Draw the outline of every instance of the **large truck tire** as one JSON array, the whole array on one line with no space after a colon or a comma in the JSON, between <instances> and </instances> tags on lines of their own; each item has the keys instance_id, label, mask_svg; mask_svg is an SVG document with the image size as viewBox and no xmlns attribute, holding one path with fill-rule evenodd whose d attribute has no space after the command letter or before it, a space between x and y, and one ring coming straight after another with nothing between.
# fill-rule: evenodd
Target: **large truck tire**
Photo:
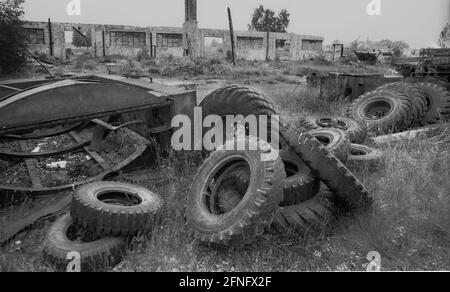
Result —
<instances>
[{"instance_id":1,"label":"large truck tire","mask_svg":"<svg viewBox=\"0 0 450 292\"><path fill-rule=\"evenodd\" d=\"M163 203L162 199L156 194L145 188L127 183L109 182L97 182L85 186L79 189L76 193L73 199L71 209L71 214L75 221L88 230L105 235L121 235L126 236L136 234L140 232L146 233L151 232L155 224L156 216Z\"/></svg>"},{"instance_id":2,"label":"large truck tire","mask_svg":"<svg viewBox=\"0 0 450 292\"><path fill-rule=\"evenodd\" d=\"M70 253L77 252L80 256L80 265L81 271L95 271L104 270L108 267L114 266L120 262L124 253L125 243L125 239L118 237L106 237L90 242L81 242L69 239L68 233L69 229L74 223L70 215L67 214L56 221L50 228L44 242L44 256L47 261L55 266L60 271L66 271L68 265L71 260L67 258Z\"/></svg>"},{"instance_id":3,"label":"large truck tire","mask_svg":"<svg viewBox=\"0 0 450 292\"><path fill-rule=\"evenodd\" d=\"M260 149L258 150L228 150L220 149L212 153L200 168L194 178L189 193L186 214L188 228L195 238L207 243L236 244L241 245L253 240L255 236L262 234L265 228L269 226L282 198L282 182L286 176L281 158L277 155L270 155L262 159L262 154L269 154L273 149L268 143L255 137L248 137L244 138L238 138L238 142L245 140L246 149ZM220 208L220 201L218 197L218 191L223 183L229 178L231 172L244 164L250 170L250 177L248 189L238 204L227 212ZM235 144L229 141L224 145L225 149L234 149Z\"/></svg>"},{"instance_id":4,"label":"large truck tire","mask_svg":"<svg viewBox=\"0 0 450 292\"><path fill-rule=\"evenodd\" d=\"M335 218L334 214L335 210L332 192L323 189L317 196L299 204L292 205L279 208L275 216L272 224L272 228L277 231L284 234L289 234L293 232L303 235L312 232L316 232L325 230L333 222Z\"/></svg>"},{"instance_id":5,"label":"large truck tire","mask_svg":"<svg viewBox=\"0 0 450 292\"><path fill-rule=\"evenodd\" d=\"M319 141L309 134L283 125L283 129L282 133L283 137L287 142L300 157L319 177L322 181L335 195L338 200L345 207L350 210L360 210L369 208L373 202L373 200L361 182L343 165L341 161L328 151Z\"/></svg>"},{"instance_id":6,"label":"large truck tire","mask_svg":"<svg viewBox=\"0 0 450 292\"><path fill-rule=\"evenodd\" d=\"M274 128L273 123L278 123L277 111L273 102L267 97L261 93L253 89L235 85L233 85L215 90L204 98L200 105L202 109L203 117L210 115L216 115L225 120L226 115L236 116L241 115L245 118L252 115L258 119L258 132L259 130L259 116L266 116L268 124L267 127L267 142L272 143L271 138L272 131L278 131ZM249 130L246 126L246 135L250 136ZM263 138L259 132L258 134L258 138ZM274 119L271 124L271 116ZM272 141L278 144L280 141ZM224 122L224 131L226 126ZM226 140L224 134L224 142Z\"/></svg>"},{"instance_id":7,"label":"large truck tire","mask_svg":"<svg viewBox=\"0 0 450 292\"><path fill-rule=\"evenodd\" d=\"M424 118L426 123L434 123L440 119L446 121L450 120L450 92L443 87L436 84L426 82L424 83L419 83L415 84L418 89L423 95L426 99L428 109L426 113Z\"/></svg>"},{"instance_id":8,"label":"large truck tire","mask_svg":"<svg viewBox=\"0 0 450 292\"><path fill-rule=\"evenodd\" d=\"M389 90L395 92L400 95L408 99L411 103L412 107L412 111L411 111L413 123L417 124L421 124L423 121L428 108L427 102L425 96L419 91L417 87L412 84L404 82L394 82L385 84L378 88L378 90Z\"/></svg>"},{"instance_id":9,"label":"large truck tire","mask_svg":"<svg viewBox=\"0 0 450 292\"><path fill-rule=\"evenodd\" d=\"M360 123L353 119L347 117L335 116L301 116L298 122L299 126L304 128L308 131L323 128L334 128L342 130L349 138L351 143L362 143L366 140L367 131L364 124Z\"/></svg>"},{"instance_id":10,"label":"large truck tire","mask_svg":"<svg viewBox=\"0 0 450 292\"><path fill-rule=\"evenodd\" d=\"M375 171L382 165L384 156L381 150L376 149L363 145L356 144L352 144L351 147L347 162L347 166L358 169L367 169L371 171Z\"/></svg>"},{"instance_id":11,"label":"large truck tire","mask_svg":"<svg viewBox=\"0 0 450 292\"><path fill-rule=\"evenodd\" d=\"M322 143L325 147L327 149L339 159L344 163L347 159L351 144L349 139L343 131L338 129L330 128L320 128L322 129L317 129L307 132Z\"/></svg>"},{"instance_id":12,"label":"large truck tire","mask_svg":"<svg viewBox=\"0 0 450 292\"><path fill-rule=\"evenodd\" d=\"M279 152L284 166L287 178L283 182L283 199L279 206L285 206L294 205L309 200L317 194L320 188L320 179L314 175L310 168L302 161L296 153L292 151L283 150ZM244 188L246 191L249 180L249 176L248 172L242 170L236 173L236 181L239 189Z\"/></svg>"},{"instance_id":13,"label":"large truck tire","mask_svg":"<svg viewBox=\"0 0 450 292\"><path fill-rule=\"evenodd\" d=\"M379 134L385 134L405 130L413 123L413 117L412 115L413 107L410 101L406 98L393 91L384 89L371 91L363 95L359 98L355 100L348 110L347 115L357 121L365 124L369 131Z\"/></svg>"}]
</instances>

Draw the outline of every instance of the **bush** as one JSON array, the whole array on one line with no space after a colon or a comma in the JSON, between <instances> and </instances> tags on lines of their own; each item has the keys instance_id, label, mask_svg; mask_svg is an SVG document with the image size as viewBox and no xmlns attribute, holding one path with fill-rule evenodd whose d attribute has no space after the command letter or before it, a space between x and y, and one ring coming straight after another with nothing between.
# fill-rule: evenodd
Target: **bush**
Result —
<instances>
[{"instance_id":1,"label":"bush","mask_svg":"<svg viewBox=\"0 0 450 292\"><path fill-rule=\"evenodd\" d=\"M94 58L84 55L80 55L74 62L74 69L81 70L86 70L91 71L96 69L98 64L98 61Z\"/></svg>"},{"instance_id":2,"label":"bush","mask_svg":"<svg viewBox=\"0 0 450 292\"><path fill-rule=\"evenodd\" d=\"M139 51L136 58L137 58L138 61L141 62L151 59L151 58L147 49L143 49Z\"/></svg>"},{"instance_id":3,"label":"bush","mask_svg":"<svg viewBox=\"0 0 450 292\"><path fill-rule=\"evenodd\" d=\"M333 62L330 61L325 58L326 57L322 55L318 55L320 56L315 57L313 61L313 64L316 65L322 65L329 66L333 65Z\"/></svg>"},{"instance_id":4,"label":"bush","mask_svg":"<svg viewBox=\"0 0 450 292\"><path fill-rule=\"evenodd\" d=\"M10 73L17 72L24 63L25 63L26 59L22 49L18 42L24 43L24 37L22 31L23 24L21 19L24 13L22 6L25 0L5 0L0 3L0 73Z\"/></svg>"},{"instance_id":5,"label":"bush","mask_svg":"<svg viewBox=\"0 0 450 292\"><path fill-rule=\"evenodd\" d=\"M358 60L355 54L353 53L350 54L340 59L340 63L344 65L350 65L358 63Z\"/></svg>"}]
</instances>

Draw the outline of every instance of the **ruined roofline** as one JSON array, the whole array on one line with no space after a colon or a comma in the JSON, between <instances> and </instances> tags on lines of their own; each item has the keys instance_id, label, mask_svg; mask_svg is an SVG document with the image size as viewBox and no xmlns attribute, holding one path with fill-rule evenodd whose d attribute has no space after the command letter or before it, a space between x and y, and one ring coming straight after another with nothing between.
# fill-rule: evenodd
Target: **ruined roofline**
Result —
<instances>
[{"instance_id":1,"label":"ruined roofline","mask_svg":"<svg viewBox=\"0 0 450 292\"><path fill-rule=\"evenodd\" d=\"M307 40L312 40L323 41L326 39L323 37L319 36L307 35L291 33L287 32L288 33L271 32L271 34L282 37L294 36ZM252 31L235 30L235 34L239 36L258 36L265 37L267 34L267 32L253 31ZM203 28L199 28L200 31L206 32L210 32L212 33L220 31L221 32L227 32L230 30L226 29L219 29Z\"/></svg>"},{"instance_id":2,"label":"ruined roofline","mask_svg":"<svg viewBox=\"0 0 450 292\"><path fill-rule=\"evenodd\" d=\"M92 23L74 22L61 22L51 21L52 24L61 25L74 25L93 26L115 26L132 27L142 29L147 29L147 27L141 26L132 25L120 24L96 24ZM25 20L24 23L25 25L30 24L39 24L48 25L48 21L33 21Z\"/></svg>"},{"instance_id":3,"label":"ruined roofline","mask_svg":"<svg viewBox=\"0 0 450 292\"><path fill-rule=\"evenodd\" d=\"M52 22L54 21L50 22L55 25L74 26L80 25L82 26L103 27L116 27L120 28L121 27L126 28L133 29L137 31L144 31L154 29L158 29L179 30L183 30L183 28L181 27L159 26L147 26L149 27L131 25L117 24L95 24L91 23L73 22ZM48 25L48 22L44 21L24 21L24 26L31 25Z\"/></svg>"},{"instance_id":4,"label":"ruined roofline","mask_svg":"<svg viewBox=\"0 0 450 292\"><path fill-rule=\"evenodd\" d=\"M162 30L183 31L183 27L159 26L146 26L148 27L139 26L116 24L96 24L88 23L56 22L52 22L52 24L59 25L70 26L74 26L78 25L87 26L99 27L114 28L117 30L131 30L137 31L158 30ZM305 40L309 40L324 41L324 37L291 33L285 33L271 32L279 37L290 37L294 36ZM238 36L259 36L264 37L266 36L266 32L236 30L235 33ZM200 28L197 30L204 32L212 32L210 33L219 32L227 32L230 30L224 29ZM42 21L24 21L24 26L31 25L48 25L48 22Z\"/></svg>"}]
</instances>

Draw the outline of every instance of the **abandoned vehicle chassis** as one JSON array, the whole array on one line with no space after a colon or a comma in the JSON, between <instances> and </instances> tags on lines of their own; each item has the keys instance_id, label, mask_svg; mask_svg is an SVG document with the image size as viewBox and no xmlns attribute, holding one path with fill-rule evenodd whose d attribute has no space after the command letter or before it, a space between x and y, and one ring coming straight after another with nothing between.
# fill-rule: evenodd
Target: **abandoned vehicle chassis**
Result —
<instances>
[{"instance_id":1,"label":"abandoned vehicle chassis","mask_svg":"<svg viewBox=\"0 0 450 292\"><path fill-rule=\"evenodd\" d=\"M131 80L116 76L84 76L67 79L45 79L29 82L8 82L0 83L0 141L17 141L22 146L24 140L56 136L67 133L76 143L65 148L42 152L0 152L0 158L4 160L25 161L32 183L32 187L0 185L0 205L17 199L24 195L39 196L55 193L94 181L98 181L120 172L140 165L150 166L154 165L154 150L150 141L158 141L160 137L171 132L171 119L176 114L191 116L196 105L196 92L183 90L150 83L142 80ZM63 185L50 187L43 187L29 162L34 163L34 159L56 156L85 150L102 168L102 172L85 180ZM134 153L116 165L109 165L101 155L101 142L108 132L122 129L134 137L137 145ZM85 127L89 123L94 124L92 138L86 141L77 136L75 130ZM62 125L63 130L51 130L43 134L33 132L33 131Z\"/></svg>"}]
</instances>

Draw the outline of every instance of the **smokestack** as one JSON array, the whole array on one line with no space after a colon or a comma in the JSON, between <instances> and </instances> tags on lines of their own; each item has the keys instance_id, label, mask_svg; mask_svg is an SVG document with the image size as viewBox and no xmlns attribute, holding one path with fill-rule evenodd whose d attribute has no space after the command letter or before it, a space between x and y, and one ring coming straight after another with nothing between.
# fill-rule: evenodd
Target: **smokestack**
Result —
<instances>
[{"instance_id":1,"label":"smokestack","mask_svg":"<svg viewBox=\"0 0 450 292\"><path fill-rule=\"evenodd\" d=\"M185 21L197 21L197 0L185 0Z\"/></svg>"}]
</instances>

